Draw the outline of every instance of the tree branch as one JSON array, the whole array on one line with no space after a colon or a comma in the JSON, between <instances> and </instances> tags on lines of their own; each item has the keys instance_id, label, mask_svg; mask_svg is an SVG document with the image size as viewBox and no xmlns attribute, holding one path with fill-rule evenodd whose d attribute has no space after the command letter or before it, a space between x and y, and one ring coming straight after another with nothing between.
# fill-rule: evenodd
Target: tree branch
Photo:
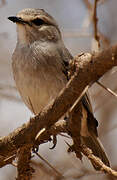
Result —
<instances>
[{"instance_id":1,"label":"tree branch","mask_svg":"<svg viewBox=\"0 0 117 180\"><path fill-rule=\"evenodd\" d=\"M117 171L113 170L109 167L104 164L99 158L94 156L91 150L91 149L88 148L84 145L83 144L82 150L81 150L84 155L88 157L88 159L97 165L100 169L102 171L109 174L110 175L115 176L113 177L117 177Z\"/></svg>"},{"instance_id":2,"label":"tree branch","mask_svg":"<svg viewBox=\"0 0 117 180\"><path fill-rule=\"evenodd\" d=\"M97 53L90 54L88 53L84 54L74 57L74 61L70 62L71 68L76 70L74 74L69 81L66 86L60 93L58 97L52 103L36 116L35 117L30 119L30 121L19 128L15 130L7 136L5 137L1 137L0 140L0 155L4 157L5 158L11 156L16 153L18 149L23 147L26 145L33 146L35 139L36 136L40 130L44 128L48 130L52 125L58 121L63 114L67 112L69 108L73 105L76 100L80 95L86 86L96 81L105 73L114 66L116 66L117 64L117 45L115 45L101 52Z\"/></svg>"},{"instance_id":3,"label":"tree branch","mask_svg":"<svg viewBox=\"0 0 117 180\"><path fill-rule=\"evenodd\" d=\"M98 48L100 48L100 40L99 42L100 39L98 33L98 29L97 22L98 24L97 11L97 4L99 0L95 0L94 4L93 15L93 19L94 33L94 37L98 44Z\"/></svg>"},{"instance_id":4,"label":"tree branch","mask_svg":"<svg viewBox=\"0 0 117 180\"><path fill-rule=\"evenodd\" d=\"M32 174L34 171L34 169L30 166L31 152L31 148L30 146L27 146L20 148L18 152L18 163L17 167L18 173L16 180L31 180L32 178Z\"/></svg>"}]
</instances>

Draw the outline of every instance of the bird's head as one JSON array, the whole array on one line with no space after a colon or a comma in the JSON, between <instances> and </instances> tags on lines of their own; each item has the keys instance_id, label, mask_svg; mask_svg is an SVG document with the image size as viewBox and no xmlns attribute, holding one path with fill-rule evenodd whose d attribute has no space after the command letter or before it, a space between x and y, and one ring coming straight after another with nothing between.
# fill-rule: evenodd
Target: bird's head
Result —
<instances>
[{"instance_id":1,"label":"bird's head","mask_svg":"<svg viewBox=\"0 0 117 180\"><path fill-rule=\"evenodd\" d=\"M26 44L30 44L35 41L50 41L55 42L61 39L61 34L57 24L53 17L51 16L46 12L42 9L23 9L23 10L19 12L16 16L12 16L8 17L8 19L17 24L18 42L21 43Z\"/></svg>"}]
</instances>

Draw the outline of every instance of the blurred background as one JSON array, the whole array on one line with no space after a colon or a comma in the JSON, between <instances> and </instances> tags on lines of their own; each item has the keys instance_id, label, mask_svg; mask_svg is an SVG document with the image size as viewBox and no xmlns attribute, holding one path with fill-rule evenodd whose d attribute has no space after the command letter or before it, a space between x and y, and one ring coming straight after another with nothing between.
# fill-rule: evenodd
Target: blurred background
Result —
<instances>
[{"instance_id":1,"label":"blurred background","mask_svg":"<svg viewBox=\"0 0 117 180\"><path fill-rule=\"evenodd\" d=\"M0 0L0 117L0 136L6 135L13 130L29 120L32 115L25 105L23 103L15 87L11 66L11 57L16 44L16 25L10 22L7 18L9 16L14 15L20 10L24 8L40 8L44 9L56 19L62 32L64 40L66 46L73 55L83 52L90 52L96 50L96 43L93 37L93 31L94 33L91 17L91 8L90 3L94 4L94 0L42 0L5 0ZM90 95L95 116L99 122L99 126L98 129L100 138L104 146L110 160L112 167L117 170L117 156L116 158L117 146L116 140L117 138L117 98L108 93L108 92L96 83L90 88ZM79 159L77 159L74 153L70 154L67 153L68 146L65 143L63 137L59 137L57 147L53 150L48 149L53 145L48 143L40 146L40 154L46 159L60 172L65 176L67 180L81 179L82 180L92 180L94 179L107 180L115 179L94 170L93 169L89 161L87 161L85 157L81 163ZM117 42L117 0L99 0L97 11L98 19L98 29L101 35L101 42L102 40L101 49L105 48ZM32 163L36 171L33 178L35 180L40 179L47 180L56 179L52 170L36 156L35 157ZM103 84L111 89L117 94L117 76L116 67L103 76L100 81ZM16 176L16 168L10 165L0 169L0 180L13 180Z\"/></svg>"}]
</instances>

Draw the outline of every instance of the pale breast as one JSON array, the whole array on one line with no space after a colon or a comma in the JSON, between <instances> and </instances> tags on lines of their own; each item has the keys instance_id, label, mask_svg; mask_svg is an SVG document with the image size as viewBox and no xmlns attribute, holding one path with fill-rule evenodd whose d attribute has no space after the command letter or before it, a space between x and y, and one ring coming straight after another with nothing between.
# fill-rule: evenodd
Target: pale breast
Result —
<instances>
[{"instance_id":1,"label":"pale breast","mask_svg":"<svg viewBox=\"0 0 117 180\"><path fill-rule=\"evenodd\" d=\"M13 56L13 62L12 64L14 77L18 91L19 91L22 98L24 102L33 113L36 114L40 112L47 104L57 96L60 91L65 85L67 81L67 80L64 74L57 63L56 64L56 60L57 59L53 60L54 64L50 63L48 63L42 59L41 60L42 56L40 54L40 58L37 63L37 59L33 59L32 56L28 55L25 49L23 49L24 52L17 54L15 50L15 52ZM47 60L45 55L44 57L47 61L48 59ZM26 54L23 57L22 54Z\"/></svg>"}]
</instances>

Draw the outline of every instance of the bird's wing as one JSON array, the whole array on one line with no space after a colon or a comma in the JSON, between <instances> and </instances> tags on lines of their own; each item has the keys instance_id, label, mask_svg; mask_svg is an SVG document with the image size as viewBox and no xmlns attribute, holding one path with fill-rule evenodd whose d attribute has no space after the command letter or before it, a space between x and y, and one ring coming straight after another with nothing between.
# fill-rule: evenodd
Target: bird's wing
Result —
<instances>
[{"instance_id":1,"label":"bird's wing","mask_svg":"<svg viewBox=\"0 0 117 180\"><path fill-rule=\"evenodd\" d=\"M91 104L89 98L88 92L82 97L81 101L83 106L84 111L85 109L86 114L87 115L83 117L85 118L86 117L85 121L84 119L80 120L83 121L80 123L87 123L82 127L87 127L88 131L88 134L85 136L83 136L81 135L82 142L89 148L91 149L95 156L99 157L107 166L110 166L109 161L103 147L98 138L97 128L98 124L98 122L95 118L93 114L93 112ZM67 52L64 53L67 54L67 57L65 56L66 57L64 63L65 67L67 64L66 70L70 69L68 67L67 61L68 63L71 58L72 60L72 57L68 50L67 49L63 50ZM93 163L92 163L95 169L98 170L100 169ZM83 110L82 114L84 112ZM82 135L82 132L81 133Z\"/></svg>"}]
</instances>

